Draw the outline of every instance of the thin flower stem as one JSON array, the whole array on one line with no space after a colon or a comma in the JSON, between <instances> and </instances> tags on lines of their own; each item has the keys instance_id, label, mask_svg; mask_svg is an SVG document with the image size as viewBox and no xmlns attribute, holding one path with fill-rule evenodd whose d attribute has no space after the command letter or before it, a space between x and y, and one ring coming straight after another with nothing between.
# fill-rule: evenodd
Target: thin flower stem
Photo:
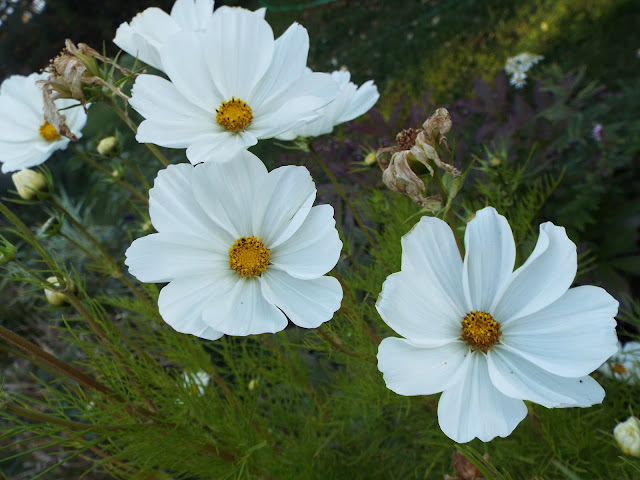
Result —
<instances>
[{"instance_id":1,"label":"thin flower stem","mask_svg":"<svg viewBox=\"0 0 640 480\"><path fill-rule=\"evenodd\" d=\"M30 342L19 335L0 325L0 336L7 341L25 352L29 355L41 361L63 375L73 380L83 387L94 389L102 393L109 395L114 394L111 389L83 373L79 370L45 351L36 345Z\"/></svg>"},{"instance_id":2,"label":"thin flower stem","mask_svg":"<svg viewBox=\"0 0 640 480\"><path fill-rule=\"evenodd\" d=\"M332 347L341 352L353 357L363 359L370 362L376 363L373 359L364 358L361 354L352 351L344 347L335 340L327 333L323 329L324 325L322 325L315 330L332 346Z\"/></svg>"},{"instance_id":3,"label":"thin flower stem","mask_svg":"<svg viewBox=\"0 0 640 480\"><path fill-rule=\"evenodd\" d=\"M75 430L98 430L115 431L124 429L125 428L120 426L98 425L94 425L68 420L39 412L17 405L8 402L4 409L8 413L27 418L34 421L58 425L67 428Z\"/></svg>"},{"instance_id":4,"label":"thin flower stem","mask_svg":"<svg viewBox=\"0 0 640 480\"><path fill-rule=\"evenodd\" d=\"M148 206L148 200L145 196L135 189L132 185L125 181L115 176L107 169L94 160L91 156L81 151L72 145L71 148L73 152L82 158L93 167L99 170L105 174L111 179L113 180L128 191L135 197L146 205Z\"/></svg>"},{"instance_id":5,"label":"thin flower stem","mask_svg":"<svg viewBox=\"0 0 640 480\"><path fill-rule=\"evenodd\" d=\"M444 208L448 202L448 197L445 189L438 169L433 160L429 160L429 164L433 172L433 179L441 198L441 203ZM447 221L453 233L457 247L462 258L464 261L464 245L461 239L456 225L455 218L451 209L448 209L447 214Z\"/></svg>"},{"instance_id":6,"label":"thin flower stem","mask_svg":"<svg viewBox=\"0 0 640 480\"><path fill-rule=\"evenodd\" d=\"M108 102L109 106L113 109L123 122L132 130L134 134L137 133L137 127L134 123L117 104L115 100L110 101L112 102ZM160 162L164 166L166 167L170 165L170 163L158 148L154 145L150 143L145 143L145 145L151 152Z\"/></svg>"},{"instance_id":7,"label":"thin flower stem","mask_svg":"<svg viewBox=\"0 0 640 480\"><path fill-rule=\"evenodd\" d=\"M370 233L368 228L364 223L362 219L346 193L327 165L314 148L311 142L309 142L309 149L315 159L329 179L351 212L356 222L366 237L372 247L378 251L381 251Z\"/></svg>"}]
</instances>

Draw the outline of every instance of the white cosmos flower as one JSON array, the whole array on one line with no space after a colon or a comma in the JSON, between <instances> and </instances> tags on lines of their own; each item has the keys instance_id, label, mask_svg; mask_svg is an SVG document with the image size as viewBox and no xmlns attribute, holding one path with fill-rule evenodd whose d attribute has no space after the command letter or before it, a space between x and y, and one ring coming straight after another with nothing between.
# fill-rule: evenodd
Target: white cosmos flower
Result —
<instances>
[{"instance_id":1,"label":"white cosmos flower","mask_svg":"<svg viewBox=\"0 0 640 480\"><path fill-rule=\"evenodd\" d=\"M278 136L281 140L289 140L299 137L313 137L325 134L331 133L335 126L354 119L367 112L377 102L379 95L377 88L371 79L359 87L350 81L350 72L342 69L331 73L332 78L336 81L340 90L335 100L320 110L321 117L294 130Z\"/></svg>"},{"instance_id":2,"label":"white cosmos flower","mask_svg":"<svg viewBox=\"0 0 640 480\"><path fill-rule=\"evenodd\" d=\"M610 378L615 378L626 382L632 385L640 383L640 342L636 341L629 341L622 346L621 342L618 345L618 352L614 355L598 369L601 373Z\"/></svg>"},{"instance_id":3,"label":"white cosmos flower","mask_svg":"<svg viewBox=\"0 0 640 480\"><path fill-rule=\"evenodd\" d=\"M41 87L35 82L49 78L47 73L34 73L28 76L15 75L5 79L0 88L0 158L3 173L11 172L35 166L44 163L56 150L65 149L68 145L69 139L59 135L55 128L44 119L43 93ZM82 135L81 131L86 122L86 115L82 108L71 108L61 111L66 117L66 123L69 128L79 139ZM60 109L78 104L76 100L66 99L57 99L54 103Z\"/></svg>"},{"instance_id":4,"label":"white cosmos flower","mask_svg":"<svg viewBox=\"0 0 640 480\"><path fill-rule=\"evenodd\" d=\"M208 339L216 339L223 335L244 335L281 331L287 324L287 316L294 324L312 329L331 318L340 305L343 290L334 277L323 276L337 264L342 245L335 227L332 207L328 205L312 206L317 192L307 168L287 165L268 172L258 157L243 150L228 162L210 162L194 166L187 164L172 165L159 173L150 192L150 218L158 233L135 240L126 252L126 263L131 273L143 282L168 282L159 295L159 313L175 330Z\"/></svg>"},{"instance_id":5,"label":"white cosmos flower","mask_svg":"<svg viewBox=\"0 0 640 480\"><path fill-rule=\"evenodd\" d=\"M256 144L258 139L271 138L318 118L318 110L333 100L338 92L338 86L329 74L313 73L305 75L309 41L306 29L295 23L276 41L268 23L257 14L241 8L221 7L215 11L205 32L180 31L159 49L164 70L171 81L152 75L140 75L135 82L130 103L145 119L140 125L136 137L139 142L147 142L171 148L187 148L187 157L193 164L210 160L224 161L238 151Z\"/></svg>"},{"instance_id":6,"label":"white cosmos flower","mask_svg":"<svg viewBox=\"0 0 640 480\"><path fill-rule=\"evenodd\" d=\"M615 316L618 304L604 289L592 286L570 287L577 270L576 248L566 235L565 230L548 222L541 225L538 241L531 255L521 267L513 271L516 254L512 233L507 220L488 207L479 211L467 227L465 235L466 255L462 262L450 226L437 218L425 217L403 238L402 270L386 278L376 306L383 320L403 338L385 338L379 346L378 365L388 388L401 395L427 395L443 392L438 404L438 419L443 432L456 442L467 442L476 437L483 441L508 436L528 412L523 400L535 402L548 408L577 406L586 407L602 401L605 391L588 375L616 351Z\"/></svg>"},{"instance_id":7,"label":"white cosmos flower","mask_svg":"<svg viewBox=\"0 0 640 480\"><path fill-rule=\"evenodd\" d=\"M163 71L160 55L160 47L174 34L182 30L197 31L204 31L213 17L214 0L176 0L169 14L156 7L151 7L138 14L128 23L122 23L117 30L113 42L121 49L145 63ZM264 18L265 9L259 9L256 13Z\"/></svg>"}]
</instances>

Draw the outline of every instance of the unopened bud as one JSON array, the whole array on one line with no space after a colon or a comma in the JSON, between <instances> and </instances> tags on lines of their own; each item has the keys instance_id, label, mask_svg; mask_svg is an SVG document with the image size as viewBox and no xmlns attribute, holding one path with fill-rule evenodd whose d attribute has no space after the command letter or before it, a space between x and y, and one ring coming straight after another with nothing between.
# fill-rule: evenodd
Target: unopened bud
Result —
<instances>
[{"instance_id":1,"label":"unopened bud","mask_svg":"<svg viewBox=\"0 0 640 480\"><path fill-rule=\"evenodd\" d=\"M626 421L619 424L614 428L613 433L614 437L623 453L640 458L640 420L632 415Z\"/></svg>"},{"instance_id":2,"label":"unopened bud","mask_svg":"<svg viewBox=\"0 0 640 480\"><path fill-rule=\"evenodd\" d=\"M28 169L23 169L12 175L12 179L16 188L18 195L25 200L30 200L37 196L38 192L47 192L48 190L47 180L43 175L35 171Z\"/></svg>"},{"instance_id":3,"label":"unopened bud","mask_svg":"<svg viewBox=\"0 0 640 480\"><path fill-rule=\"evenodd\" d=\"M257 380L253 379L248 383L248 389L251 391L255 389L258 384Z\"/></svg>"},{"instance_id":4,"label":"unopened bud","mask_svg":"<svg viewBox=\"0 0 640 480\"><path fill-rule=\"evenodd\" d=\"M61 306L68 303L67 296L63 293L56 290L45 288L44 292L47 302L51 305L57 307ZM60 286L57 276L52 276L47 278L47 282L58 289Z\"/></svg>"},{"instance_id":5,"label":"unopened bud","mask_svg":"<svg viewBox=\"0 0 640 480\"><path fill-rule=\"evenodd\" d=\"M500 158L496 157L493 157L489 159L489 163L491 167L496 167L498 166L502 163Z\"/></svg>"},{"instance_id":6,"label":"unopened bud","mask_svg":"<svg viewBox=\"0 0 640 480\"><path fill-rule=\"evenodd\" d=\"M13 260L16 256L17 251L16 247L12 244L4 237L0 236L0 265L5 264Z\"/></svg>"},{"instance_id":7,"label":"unopened bud","mask_svg":"<svg viewBox=\"0 0 640 480\"><path fill-rule=\"evenodd\" d=\"M118 142L115 136L104 137L98 144L97 147L97 152L101 155L107 155L112 154L117 152L119 148Z\"/></svg>"},{"instance_id":8,"label":"unopened bud","mask_svg":"<svg viewBox=\"0 0 640 480\"><path fill-rule=\"evenodd\" d=\"M370 166L374 165L377 161L376 156L376 151L371 151L365 156L364 161L365 165Z\"/></svg>"}]
</instances>

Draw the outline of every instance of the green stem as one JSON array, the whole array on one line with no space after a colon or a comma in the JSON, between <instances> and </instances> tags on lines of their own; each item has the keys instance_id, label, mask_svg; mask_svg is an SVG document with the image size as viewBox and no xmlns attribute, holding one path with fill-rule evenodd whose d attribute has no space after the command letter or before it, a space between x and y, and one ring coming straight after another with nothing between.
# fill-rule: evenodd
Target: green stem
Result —
<instances>
[{"instance_id":1,"label":"green stem","mask_svg":"<svg viewBox=\"0 0 640 480\"><path fill-rule=\"evenodd\" d=\"M438 169L434 161L430 159L429 164L433 172L433 179L441 198L441 203L444 209L448 202L448 196L445 189ZM464 245L461 239L455 222L455 218L451 209L448 209L446 213L447 221L453 233L457 247L462 258L464 260Z\"/></svg>"},{"instance_id":2,"label":"green stem","mask_svg":"<svg viewBox=\"0 0 640 480\"><path fill-rule=\"evenodd\" d=\"M99 170L105 174L111 179L113 180L128 191L135 197L141 201L148 206L148 199L138 191L132 185L125 181L115 176L107 169L94 160L91 156L81 151L77 148L71 144L71 148L74 153L82 158L93 167Z\"/></svg>"},{"instance_id":3,"label":"green stem","mask_svg":"<svg viewBox=\"0 0 640 480\"><path fill-rule=\"evenodd\" d=\"M39 412L10 403L6 405L4 410L9 413L23 417L39 422L58 425L67 428L75 430L104 430L111 431L122 430L124 427L103 425L94 425L68 420Z\"/></svg>"}]
</instances>

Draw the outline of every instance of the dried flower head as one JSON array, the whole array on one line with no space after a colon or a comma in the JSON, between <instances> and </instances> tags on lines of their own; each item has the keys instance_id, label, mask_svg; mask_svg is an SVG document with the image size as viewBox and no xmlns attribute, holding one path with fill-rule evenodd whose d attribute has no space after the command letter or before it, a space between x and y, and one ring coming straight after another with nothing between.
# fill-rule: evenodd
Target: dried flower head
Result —
<instances>
[{"instance_id":1,"label":"dried flower head","mask_svg":"<svg viewBox=\"0 0 640 480\"><path fill-rule=\"evenodd\" d=\"M445 475L445 480L485 480L485 478L473 463L463 454L459 450L453 453L453 465L456 472L456 476L452 477L448 475ZM489 455L485 454L483 457L487 462L489 459Z\"/></svg>"}]
</instances>

